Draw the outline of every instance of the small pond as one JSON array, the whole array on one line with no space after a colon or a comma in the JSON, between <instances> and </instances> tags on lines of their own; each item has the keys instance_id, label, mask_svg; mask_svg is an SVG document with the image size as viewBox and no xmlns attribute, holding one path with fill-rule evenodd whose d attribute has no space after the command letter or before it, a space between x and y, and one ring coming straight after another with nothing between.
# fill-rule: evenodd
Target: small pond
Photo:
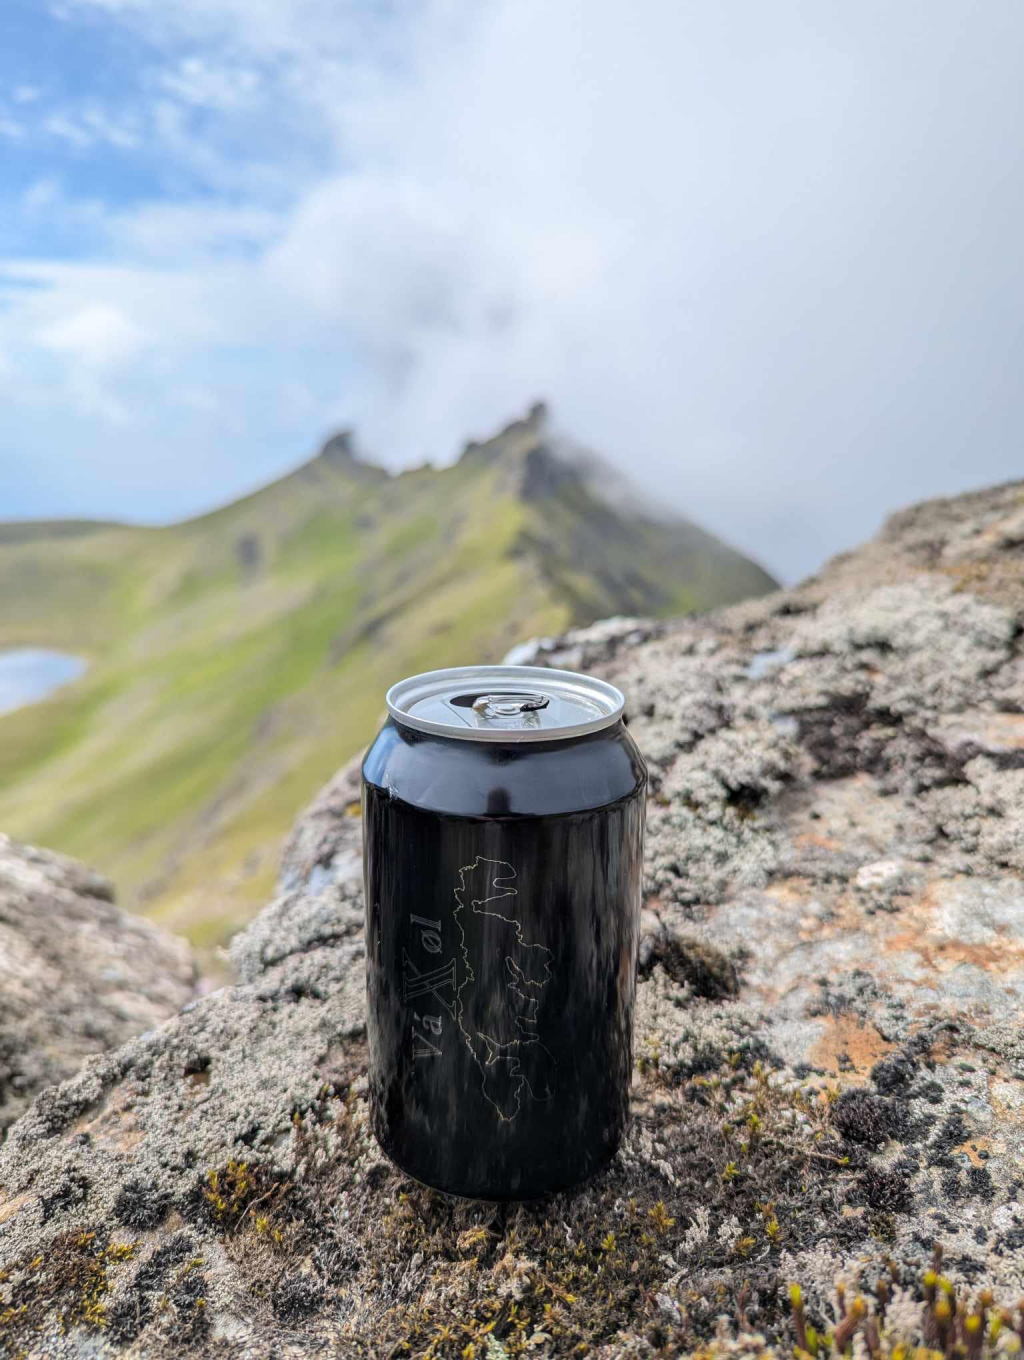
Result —
<instances>
[{"instance_id":1,"label":"small pond","mask_svg":"<svg viewBox=\"0 0 1024 1360\"><path fill-rule=\"evenodd\" d=\"M34 648L0 650L0 715L4 714L47 697L58 688L82 675L86 669L86 663L79 657L53 650Z\"/></svg>"}]
</instances>

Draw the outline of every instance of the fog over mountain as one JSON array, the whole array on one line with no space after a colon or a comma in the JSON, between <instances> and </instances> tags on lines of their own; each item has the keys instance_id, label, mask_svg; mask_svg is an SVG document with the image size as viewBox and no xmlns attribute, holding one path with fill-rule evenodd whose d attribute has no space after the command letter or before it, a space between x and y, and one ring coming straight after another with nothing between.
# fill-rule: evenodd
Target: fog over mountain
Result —
<instances>
[{"instance_id":1,"label":"fog over mountain","mask_svg":"<svg viewBox=\"0 0 1024 1360\"><path fill-rule=\"evenodd\" d=\"M250 915L276 873L278 838L338 762L368 744L380 722L382 695L397 678L466 659L495 663L525 639L559 634L568 625L616 616L672 617L771 592L777 583L756 564L688 519L647 512L645 500L595 458L550 437L545 409L539 404L444 469L418 468L395 476L364 460L350 435L337 432L313 459L275 483L208 516L160 528L74 522L0 523L0 825L21 838L84 856L115 876L122 900L213 946ZM82 672L76 655L90 662L81 680L41 703L26 702ZM17 688L5 715L4 671Z\"/></svg>"},{"instance_id":2,"label":"fog over mountain","mask_svg":"<svg viewBox=\"0 0 1024 1360\"><path fill-rule=\"evenodd\" d=\"M89 514L165 521L229 499L298 462L332 426L353 425L371 456L393 467L457 457L462 446L543 395L562 428L630 473L632 479L790 579L871 532L890 507L1019 473L1024 400L1017 375L1022 346L1021 8L1016 0L779 4L501 0L484 7L439 0L386 6L313 0L73 0L52 12L14 0L0 19L0 516Z\"/></svg>"}]
</instances>

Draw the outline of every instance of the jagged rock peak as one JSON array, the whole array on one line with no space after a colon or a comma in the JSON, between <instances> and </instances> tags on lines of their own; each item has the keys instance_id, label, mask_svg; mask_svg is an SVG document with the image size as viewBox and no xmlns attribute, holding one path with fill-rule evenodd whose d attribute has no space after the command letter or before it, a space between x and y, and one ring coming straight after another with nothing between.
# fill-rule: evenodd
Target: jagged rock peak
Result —
<instances>
[{"instance_id":1,"label":"jagged rock peak","mask_svg":"<svg viewBox=\"0 0 1024 1360\"><path fill-rule=\"evenodd\" d=\"M357 451L354 433L351 429L343 429L328 438L320 450L319 459L333 466L342 468L351 473L376 479L386 478L388 474L386 470L362 458Z\"/></svg>"},{"instance_id":2,"label":"jagged rock peak","mask_svg":"<svg viewBox=\"0 0 1024 1360\"><path fill-rule=\"evenodd\" d=\"M538 400L531 405L527 417L527 423L540 432L546 429L550 413L547 403L542 400Z\"/></svg>"},{"instance_id":3,"label":"jagged rock peak","mask_svg":"<svg viewBox=\"0 0 1024 1360\"><path fill-rule=\"evenodd\" d=\"M614 508L628 507L634 512L657 517L665 511L645 504L642 496L623 474L602 458L553 430L548 403L538 400L529 407L525 417L511 421L486 442L471 440L464 445L462 458L505 467L511 476L507 488L525 502L539 502L558 494L573 484L583 484ZM679 517L670 513L667 517L676 521Z\"/></svg>"},{"instance_id":4,"label":"jagged rock peak","mask_svg":"<svg viewBox=\"0 0 1024 1360\"><path fill-rule=\"evenodd\" d=\"M345 429L328 438L321 450L320 456L329 461L356 461L353 431Z\"/></svg>"},{"instance_id":5,"label":"jagged rock peak","mask_svg":"<svg viewBox=\"0 0 1024 1360\"><path fill-rule=\"evenodd\" d=\"M531 434L539 436L545 434L549 426L550 412L548 404L542 400L536 400L528 409L525 417L510 422L495 438L500 439L508 435Z\"/></svg>"},{"instance_id":6,"label":"jagged rock peak","mask_svg":"<svg viewBox=\"0 0 1024 1360\"><path fill-rule=\"evenodd\" d=\"M523 453L522 438L526 435L528 444L531 438L539 438L546 434L549 427L550 409L545 401L537 400L529 407L525 416L511 421L487 441L469 440L463 446L462 457L481 457L493 462L509 451Z\"/></svg>"}]
</instances>

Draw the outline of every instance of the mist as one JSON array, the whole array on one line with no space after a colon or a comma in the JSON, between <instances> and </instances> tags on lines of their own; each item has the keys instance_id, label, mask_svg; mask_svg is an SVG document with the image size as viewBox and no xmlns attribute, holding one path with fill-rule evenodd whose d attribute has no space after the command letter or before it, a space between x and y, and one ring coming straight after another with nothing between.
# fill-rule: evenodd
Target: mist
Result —
<instances>
[{"instance_id":1,"label":"mist","mask_svg":"<svg viewBox=\"0 0 1024 1360\"><path fill-rule=\"evenodd\" d=\"M79 0L59 23L88 25L140 53L137 84L95 106L135 149L96 137L77 162L95 169L85 188L62 170L23 178L6 192L0 251L0 516L81 514L166 521L226 500L294 464L337 425L354 426L363 453L389 467L448 459L544 397L559 430L615 462L645 491L709 527L789 581L871 533L899 505L1021 475L1022 223L1023 11L1015 2L679 4L674 2L430 4L375 11L310 3L185 4L170 17L146 0ZM124 192L124 162L136 154L155 163L153 186ZM53 235L53 221L73 225L73 241Z\"/></svg>"}]
</instances>

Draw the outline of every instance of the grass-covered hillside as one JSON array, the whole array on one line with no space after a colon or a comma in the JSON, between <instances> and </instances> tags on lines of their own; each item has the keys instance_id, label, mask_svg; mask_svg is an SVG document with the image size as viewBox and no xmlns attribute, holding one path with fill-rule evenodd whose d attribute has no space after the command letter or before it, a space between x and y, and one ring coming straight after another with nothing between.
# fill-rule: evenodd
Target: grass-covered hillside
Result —
<instances>
[{"instance_id":1,"label":"grass-covered hillside","mask_svg":"<svg viewBox=\"0 0 1024 1360\"><path fill-rule=\"evenodd\" d=\"M0 647L47 646L80 653L92 663L84 678L45 701L0 717L0 830L80 856L116 880L124 904L157 917L204 946L221 941L268 898L280 837L295 814L337 766L370 738L382 714L384 689L402 675L442 665L497 660L516 640L615 612L674 614L764 592L774 584L756 565L686 523L610 507L594 470L576 471L551 450L540 409L444 469L420 468L393 477L354 458L343 435L291 475L222 510L163 529L65 522L0 525Z\"/></svg>"}]
</instances>

